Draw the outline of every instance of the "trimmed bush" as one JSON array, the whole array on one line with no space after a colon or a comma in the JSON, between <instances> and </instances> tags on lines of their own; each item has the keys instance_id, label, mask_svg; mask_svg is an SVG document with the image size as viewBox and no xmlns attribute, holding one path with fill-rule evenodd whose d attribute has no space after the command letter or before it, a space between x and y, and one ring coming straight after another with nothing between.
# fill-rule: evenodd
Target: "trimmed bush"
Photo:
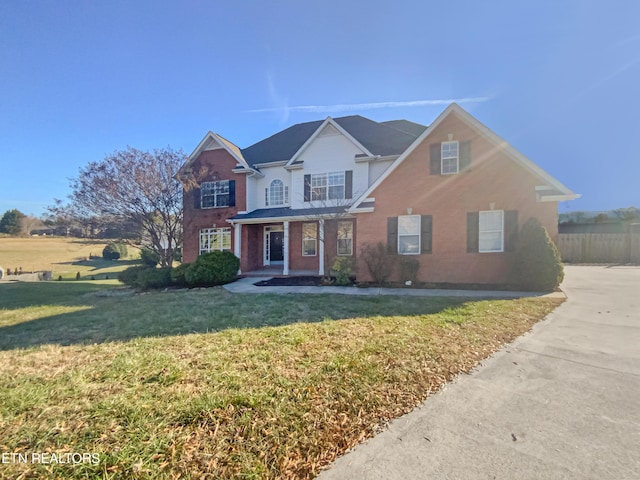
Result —
<instances>
[{"instance_id":1,"label":"trimmed bush","mask_svg":"<svg viewBox=\"0 0 640 480\"><path fill-rule=\"evenodd\" d=\"M149 269L149 267L141 266L134 266L126 269L122 271L118 274L118 280L126 285L131 287L138 288L138 277L141 271Z\"/></svg>"},{"instance_id":2,"label":"trimmed bush","mask_svg":"<svg viewBox=\"0 0 640 480\"><path fill-rule=\"evenodd\" d=\"M544 228L536 218L530 218L523 226L519 234L517 247L510 275L510 282L515 288L528 291L551 291L558 287L564 277L564 273L560 253Z\"/></svg>"},{"instance_id":3,"label":"trimmed bush","mask_svg":"<svg viewBox=\"0 0 640 480\"><path fill-rule=\"evenodd\" d=\"M137 278L137 287L143 290L165 288L172 285L171 274L171 267L164 267L162 268L147 268L140 271Z\"/></svg>"},{"instance_id":4,"label":"trimmed bush","mask_svg":"<svg viewBox=\"0 0 640 480\"><path fill-rule=\"evenodd\" d=\"M202 255L186 269L185 276L186 281L189 286L209 286L220 285L231 282L236 279L240 261L236 256L229 252L215 251Z\"/></svg>"},{"instance_id":5,"label":"trimmed bush","mask_svg":"<svg viewBox=\"0 0 640 480\"><path fill-rule=\"evenodd\" d=\"M118 248L115 243L108 243L104 248L102 252L103 259L108 260L118 260L121 256L121 254Z\"/></svg>"},{"instance_id":6,"label":"trimmed bush","mask_svg":"<svg viewBox=\"0 0 640 480\"><path fill-rule=\"evenodd\" d=\"M159 257L158 253L147 247L143 247L140 251L140 259L142 264L149 267L155 267L159 262Z\"/></svg>"},{"instance_id":7,"label":"trimmed bush","mask_svg":"<svg viewBox=\"0 0 640 480\"><path fill-rule=\"evenodd\" d=\"M185 263L171 269L171 279L174 285L179 286L186 286L188 285L185 277L187 269L190 267L191 263Z\"/></svg>"},{"instance_id":8,"label":"trimmed bush","mask_svg":"<svg viewBox=\"0 0 640 480\"><path fill-rule=\"evenodd\" d=\"M351 285L351 277L355 277L355 260L353 256L336 256L331 269L336 278L336 285L345 286Z\"/></svg>"},{"instance_id":9,"label":"trimmed bush","mask_svg":"<svg viewBox=\"0 0 640 480\"><path fill-rule=\"evenodd\" d=\"M105 246L102 253L103 259L108 260L117 260L120 258L124 258L128 255L128 251L126 245L121 242L111 242Z\"/></svg>"},{"instance_id":10,"label":"trimmed bush","mask_svg":"<svg viewBox=\"0 0 640 480\"><path fill-rule=\"evenodd\" d=\"M361 257L367 266L374 282L379 285L383 285L386 284L393 271L394 263L394 257L387 254L387 249L384 243L380 242L374 245L366 244L361 248Z\"/></svg>"}]
</instances>

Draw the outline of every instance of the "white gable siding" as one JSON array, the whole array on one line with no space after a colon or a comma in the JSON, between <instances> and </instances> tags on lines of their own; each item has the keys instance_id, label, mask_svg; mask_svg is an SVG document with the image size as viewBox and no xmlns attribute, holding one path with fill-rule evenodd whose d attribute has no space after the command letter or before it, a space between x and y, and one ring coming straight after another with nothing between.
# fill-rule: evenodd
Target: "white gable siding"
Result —
<instances>
[{"instance_id":1,"label":"white gable siding","mask_svg":"<svg viewBox=\"0 0 640 480\"><path fill-rule=\"evenodd\" d=\"M289 187L289 195L291 192L290 179L291 175L289 171L285 170L283 166L267 167L262 166L259 171L264 174L264 178L258 178L256 184L257 208L276 208L280 206L268 205L270 206L265 205L265 189L268 188L273 180L278 179L284 183L285 187ZM288 207L288 204L283 205Z\"/></svg>"},{"instance_id":2,"label":"white gable siding","mask_svg":"<svg viewBox=\"0 0 640 480\"><path fill-rule=\"evenodd\" d=\"M372 183L379 178L382 174L393 162L393 160L387 160L385 161L378 161L369 163L369 171L368 186L371 186Z\"/></svg>"},{"instance_id":3,"label":"white gable siding","mask_svg":"<svg viewBox=\"0 0 640 480\"><path fill-rule=\"evenodd\" d=\"M368 165L364 163L356 164L354 160L356 154L364 153L352 142L341 134L329 134L319 136L304 150L297 160L303 161L303 168L291 171L290 199L292 208L296 209L303 208L329 206L333 204L344 204L344 202L304 202L304 175L318 173L336 172L349 170L353 170L352 201L368 188Z\"/></svg>"},{"instance_id":4,"label":"white gable siding","mask_svg":"<svg viewBox=\"0 0 640 480\"><path fill-rule=\"evenodd\" d=\"M258 205L257 186L258 180L255 176L251 175L246 175L247 179L246 188L246 211L250 212L260 207Z\"/></svg>"}]
</instances>

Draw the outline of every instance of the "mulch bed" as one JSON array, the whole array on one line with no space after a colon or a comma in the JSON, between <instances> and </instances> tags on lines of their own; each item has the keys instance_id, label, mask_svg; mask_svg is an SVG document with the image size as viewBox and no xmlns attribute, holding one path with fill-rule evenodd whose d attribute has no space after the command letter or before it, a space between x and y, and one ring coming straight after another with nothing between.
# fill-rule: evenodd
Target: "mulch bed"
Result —
<instances>
[{"instance_id":1,"label":"mulch bed","mask_svg":"<svg viewBox=\"0 0 640 480\"><path fill-rule=\"evenodd\" d=\"M260 286L320 286L324 285L322 276L294 276L292 277L275 277L265 280L259 281L253 285Z\"/></svg>"}]
</instances>

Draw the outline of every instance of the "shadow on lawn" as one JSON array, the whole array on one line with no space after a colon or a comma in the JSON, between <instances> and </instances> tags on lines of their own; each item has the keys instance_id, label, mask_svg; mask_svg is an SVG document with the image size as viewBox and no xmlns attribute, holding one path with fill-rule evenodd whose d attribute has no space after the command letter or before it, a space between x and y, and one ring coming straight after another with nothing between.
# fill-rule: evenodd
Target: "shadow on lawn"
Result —
<instances>
[{"instance_id":1,"label":"shadow on lawn","mask_svg":"<svg viewBox=\"0 0 640 480\"><path fill-rule=\"evenodd\" d=\"M105 260L100 258L94 259L88 260L79 260L68 262L58 262L53 265L63 265L84 266L93 267L92 270L96 270L121 266L131 266L140 265L141 263L139 259L120 260Z\"/></svg>"},{"instance_id":2,"label":"shadow on lawn","mask_svg":"<svg viewBox=\"0 0 640 480\"><path fill-rule=\"evenodd\" d=\"M437 298L414 298L385 296L365 297L347 297L340 295L318 295L232 294L220 287L205 289L158 292L141 295L118 295L103 297L91 293L103 289L105 285L77 282L50 282L35 286L41 288L40 295L32 292L34 298L42 298L37 304L18 302L20 292L15 291L13 306L0 305L4 308L16 309L28 306L48 305L77 307L81 310L53 314L11 325L0 327L0 351L51 344L66 345L100 343L141 338L217 332L228 329L249 329L280 326L296 323L307 323L363 317L416 315L436 313L465 303L469 299ZM5 288L13 285L0 285L0 296ZM6 322L9 316L0 316Z\"/></svg>"}]
</instances>

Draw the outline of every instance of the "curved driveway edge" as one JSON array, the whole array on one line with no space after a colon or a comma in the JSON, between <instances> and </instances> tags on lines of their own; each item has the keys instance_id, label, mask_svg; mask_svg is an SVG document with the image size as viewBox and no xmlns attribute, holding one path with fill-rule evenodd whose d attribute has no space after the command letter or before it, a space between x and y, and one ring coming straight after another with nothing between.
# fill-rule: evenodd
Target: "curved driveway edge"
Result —
<instances>
[{"instance_id":1,"label":"curved driveway edge","mask_svg":"<svg viewBox=\"0 0 640 480\"><path fill-rule=\"evenodd\" d=\"M569 299L529 333L501 350L470 375L461 376L413 412L392 422L389 429L339 459L318 477L322 480L355 479L602 479L620 480L640 478L640 294L640 267L594 267L568 266L563 287Z\"/></svg>"}]
</instances>

